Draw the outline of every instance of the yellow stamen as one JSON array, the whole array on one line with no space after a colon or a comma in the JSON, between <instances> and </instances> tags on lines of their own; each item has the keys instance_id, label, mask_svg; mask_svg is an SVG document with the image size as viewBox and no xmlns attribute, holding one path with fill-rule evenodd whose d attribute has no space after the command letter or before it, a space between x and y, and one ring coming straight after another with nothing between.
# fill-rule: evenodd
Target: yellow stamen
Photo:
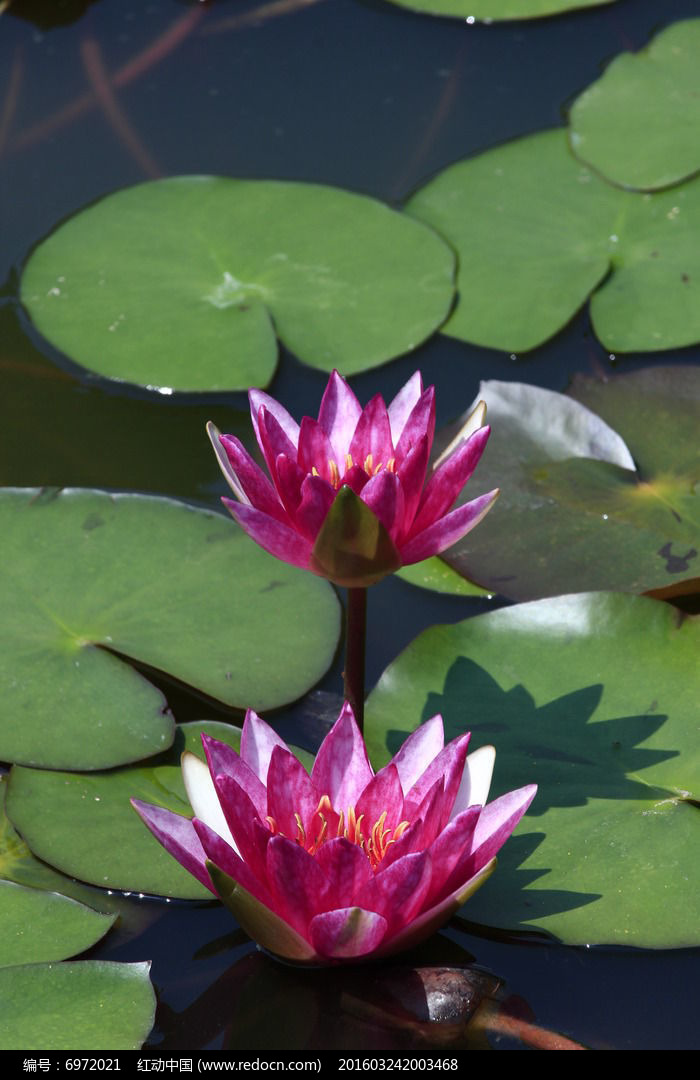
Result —
<instances>
[{"instance_id":1,"label":"yellow stamen","mask_svg":"<svg viewBox=\"0 0 700 1080\"><path fill-rule=\"evenodd\" d=\"M337 489L339 485L340 481L339 469L335 461L329 459L329 466L332 486Z\"/></svg>"},{"instance_id":2,"label":"yellow stamen","mask_svg":"<svg viewBox=\"0 0 700 1080\"><path fill-rule=\"evenodd\" d=\"M278 833L278 828L275 819L268 815L265 819L268 823L271 831L274 835Z\"/></svg>"},{"instance_id":3,"label":"yellow stamen","mask_svg":"<svg viewBox=\"0 0 700 1080\"><path fill-rule=\"evenodd\" d=\"M396 471L395 470L395 458L391 458L387 463L386 467L387 471L392 472Z\"/></svg>"},{"instance_id":4,"label":"yellow stamen","mask_svg":"<svg viewBox=\"0 0 700 1080\"><path fill-rule=\"evenodd\" d=\"M370 452L366 457L363 468L366 473L371 476L373 469L373 456Z\"/></svg>"},{"instance_id":5,"label":"yellow stamen","mask_svg":"<svg viewBox=\"0 0 700 1080\"><path fill-rule=\"evenodd\" d=\"M295 812L294 816L297 823L298 834L296 840L300 845L305 846L306 844L306 835L304 827L301 819L300 814Z\"/></svg>"},{"instance_id":6,"label":"yellow stamen","mask_svg":"<svg viewBox=\"0 0 700 1080\"><path fill-rule=\"evenodd\" d=\"M316 476L320 476L319 475L318 471L315 466L312 466L312 475Z\"/></svg>"},{"instance_id":7,"label":"yellow stamen","mask_svg":"<svg viewBox=\"0 0 700 1080\"><path fill-rule=\"evenodd\" d=\"M351 454L346 453L345 457L346 471L352 469L354 464Z\"/></svg>"}]
</instances>

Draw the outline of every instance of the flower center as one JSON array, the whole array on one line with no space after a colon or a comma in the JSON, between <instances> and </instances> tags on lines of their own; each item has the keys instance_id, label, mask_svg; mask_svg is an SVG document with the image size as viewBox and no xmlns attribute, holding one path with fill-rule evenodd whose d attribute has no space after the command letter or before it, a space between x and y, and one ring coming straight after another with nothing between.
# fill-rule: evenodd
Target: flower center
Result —
<instances>
[{"instance_id":1,"label":"flower center","mask_svg":"<svg viewBox=\"0 0 700 1080\"><path fill-rule=\"evenodd\" d=\"M340 469L336 461L329 459L328 464L330 475L331 484L337 490L342 484L346 473L354 467L353 457L349 453L345 455L345 470L341 473ZM384 466L381 461L375 466L373 462L373 456L370 452L366 457L362 467L368 478L378 474ZM386 469L391 472L395 472L395 458L390 458L386 465ZM314 465L312 468L312 474L318 477L319 473Z\"/></svg>"},{"instance_id":2,"label":"flower center","mask_svg":"<svg viewBox=\"0 0 700 1080\"><path fill-rule=\"evenodd\" d=\"M399 839L409 826L409 822L404 820L393 829L385 827L387 811L383 812L370 828L365 828L364 814L357 816L354 806L349 806L346 815L342 810L338 813L333 808L328 795L323 795L312 818L312 832L306 832L300 814L294 813L297 829L296 836L292 838L313 856L325 842L334 837L343 837L362 849L368 858L373 870L377 870L390 845ZM274 818L268 816L266 820L272 833L282 835Z\"/></svg>"}]
</instances>

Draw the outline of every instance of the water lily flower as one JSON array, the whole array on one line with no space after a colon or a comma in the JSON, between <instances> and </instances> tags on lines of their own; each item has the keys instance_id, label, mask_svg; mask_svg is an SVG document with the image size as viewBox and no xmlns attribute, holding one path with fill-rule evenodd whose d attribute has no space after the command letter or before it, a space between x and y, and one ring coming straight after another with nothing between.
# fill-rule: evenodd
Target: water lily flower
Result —
<instances>
[{"instance_id":1,"label":"water lily flower","mask_svg":"<svg viewBox=\"0 0 700 1080\"><path fill-rule=\"evenodd\" d=\"M183 755L184 782L195 816L192 820L156 806L131 801L162 846L230 908L245 931L264 948L285 959L308 964L326 964L384 956L411 946L441 927L491 873L497 853L528 807L537 789L533 784L486 803L496 751L486 745L467 757L468 733L445 745L442 718L435 715L411 735L388 765L375 774L348 703L320 747L310 776L279 736L251 710L247 713L238 754L226 745L203 735L207 765L191 752Z\"/></svg>"},{"instance_id":2,"label":"water lily flower","mask_svg":"<svg viewBox=\"0 0 700 1080\"><path fill-rule=\"evenodd\" d=\"M207 428L223 473L237 500L223 499L234 519L259 545L277 557L347 587L366 587L399 568L439 553L459 540L482 519L498 495L497 489L451 510L479 461L489 435L483 403L477 408L467 434L426 478L435 425L434 386L424 390L420 373L416 372L387 407L379 394L363 408L348 385L335 370L328 381L317 419L305 416L299 426L279 402L257 388L249 392L253 428L270 476L261 470L235 436L221 434L212 423Z\"/></svg>"}]
</instances>

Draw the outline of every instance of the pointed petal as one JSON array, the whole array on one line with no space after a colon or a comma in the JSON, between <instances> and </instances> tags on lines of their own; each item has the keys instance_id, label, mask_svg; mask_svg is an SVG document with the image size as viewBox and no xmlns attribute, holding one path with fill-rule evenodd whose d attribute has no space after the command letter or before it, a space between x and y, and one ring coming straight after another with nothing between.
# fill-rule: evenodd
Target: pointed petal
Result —
<instances>
[{"instance_id":1,"label":"pointed petal","mask_svg":"<svg viewBox=\"0 0 700 1080\"><path fill-rule=\"evenodd\" d=\"M411 948L429 937L443 926L466 901L488 878L495 868L496 860L494 859L460 889L447 896L439 903L421 913L412 923L377 950L377 956L385 956Z\"/></svg>"},{"instance_id":2,"label":"pointed petal","mask_svg":"<svg viewBox=\"0 0 700 1080\"><path fill-rule=\"evenodd\" d=\"M446 826L463 774L470 735L467 733L451 741L431 762L406 796L404 807L404 815L411 820L423 799L438 777L442 777L444 781L443 819L442 827Z\"/></svg>"},{"instance_id":3,"label":"pointed petal","mask_svg":"<svg viewBox=\"0 0 700 1080\"><path fill-rule=\"evenodd\" d=\"M440 830L444 814L443 809L445 798L443 778L439 777L429 790L416 811L409 827L398 839L390 844L381 864L382 870L405 855L428 849L435 839Z\"/></svg>"},{"instance_id":4,"label":"pointed petal","mask_svg":"<svg viewBox=\"0 0 700 1080\"><path fill-rule=\"evenodd\" d=\"M458 541L479 523L494 503L499 494L499 488L494 490L455 509L426 529L414 536L400 548L403 565L408 565L440 553Z\"/></svg>"},{"instance_id":5,"label":"pointed petal","mask_svg":"<svg viewBox=\"0 0 700 1080\"><path fill-rule=\"evenodd\" d=\"M274 901L264 882L258 879L254 874L251 869L223 839L203 822L195 818L192 823L203 849L206 854L207 863L213 862L236 881L238 881L260 901L274 907Z\"/></svg>"},{"instance_id":6,"label":"pointed petal","mask_svg":"<svg viewBox=\"0 0 700 1080\"><path fill-rule=\"evenodd\" d=\"M351 706L346 701L335 724L324 740L317 754L312 770L311 779L316 791L321 794L328 794L333 807L346 813L349 806L354 806L373 776L364 741L355 721Z\"/></svg>"},{"instance_id":7,"label":"pointed petal","mask_svg":"<svg viewBox=\"0 0 700 1080\"><path fill-rule=\"evenodd\" d=\"M395 453L397 466L401 464L411 449L423 435L427 437L429 454L432 447L435 427L435 391L434 386L430 386L423 393L414 407L405 424Z\"/></svg>"},{"instance_id":8,"label":"pointed petal","mask_svg":"<svg viewBox=\"0 0 700 1080\"><path fill-rule=\"evenodd\" d=\"M487 409L485 401L481 400L467 417L458 432L437 458L433 467L436 469L454 453L456 449L469 439L475 432L485 425Z\"/></svg>"},{"instance_id":9,"label":"pointed petal","mask_svg":"<svg viewBox=\"0 0 700 1080\"><path fill-rule=\"evenodd\" d=\"M437 714L422 724L408 737L392 760L398 771L404 793L406 795L431 762L444 747L444 734L442 715Z\"/></svg>"},{"instance_id":10,"label":"pointed petal","mask_svg":"<svg viewBox=\"0 0 700 1080\"><path fill-rule=\"evenodd\" d=\"M277 491L280 499L292 523L294 521L301 499L301 488L306 475L298 465L296 459L292 459L281 453L276 460L275 466L276 470L275 481Z\"/></svg>"},{"instance_id":11,"label":"pointed petal","mask_svg":"<svg viewBox=\"0 0 700 1080\"><path fill-rule=\"evenodd\" d=\"M389 866L385 869L380 869L357 894L356 901L358 905L369 910L375 911L386 919L388 924L388 933L395 933L412 920L420 910L430 885L432 865L428 852L424 851L406 855Z\"/></svg>"},{"instance_id":12,"label":"pointed petal","mask_svg":"<svg viewBox=\"0 0 700 1080\"><path fill-rule=\"evenodd\" d=\"M283 561L304 569L309 569L312 546L306 538L277 520L255 509L224 497L222 501L242 529L265 550Z\"/></svg>"},{"instance_id":13,"label":"pointed petal","mask_svg":"<svg viewBox=\"0 0 700 1080\"><path fill-rule=\"evenodd\" d=\"M311 474L314 468L325 481L332 483L332 477L330 463L334 458L333 448L327 435L318 421L305 415L301 423L298 447L297 461L300 468L307 474ZM340 472L344 466L342 458L340 463L336 461Z\"/></svg>"},{"instance_id":14,"label":"pointed petal","mask_svg":"<svg viewBox=\"0 0 700 1080\"><path fill-rule=\"evenodd\" d=\"M342 478L342 484L351 488L355 494L359 495L367 483L369 478L363 469L358 465L354 465L347 470Z\"/></svg>"},{"instance_id":15,"label":"pointed petal","mask_svg":"<svg viewBox=\"0 0 700 1080\"><path fill-rule=\"evenodd\" d=\"M216 886L216 891L225 905L231 910L239 924L250 937L273 954L296 963L312 963L318 959L313 947L296 933L274 910L261 902L243 886L212 862L209 867L209 872Z\"/></svg>"},{"instance_id":16,"label":"pointed petal","mask_svg":"<svg viewBox=\"0 0 700 1080\"><path fill-rule=\"evenodd\" d=\"M310 920L321 910L325 887L325 876L313 857L299 845L286 837L277 835L271 838L267 848L267 880L275 902L275 911L299 933L306 939Z\"/></svg>"},{"instance_id":17,"label":"pointed petal","mask_svg":"<svg viewBox=\"0 0 700 1080\"><path fill-rule=\"evenodd\" d=\"M241 758L266 787L271 756L274 748L278 746L285 750L289 750L286 744L270 725L269 725L250 708L246 714L241 736L240 753Z\"/></svg>"},{"instance_id":18,"label":"pointed petal","mask_svg":"<svg viewBox=\"0 0 700 1080\"><path fill-rule=\"evenodd\" d=\"M403 819L404 799L398 772L395 766L391 763L376 774L367 785L355 804L356 818L363 817L362 832L367 838L374 824L378 821L383 812L386 812L385 828L394 830Z\"/></svg>"},{"instance_id":19,"label":"pointed petal","mask_svg":"<svg viewBox=\"0 0 700 1080\"><path fill-rule=\"evenodd\" d=\"M420 508L414 524L414 530L416 534L443 517L452 506L474 471L482 455L490 434L490 426L478 430L464 443L431 475L420 503Z\"/></svg>"},{"instance_id":20,"label":"pointed petal","mask_svg":"<svg viewBox=\"0 0 700 1080\"><path fill-rule=\"evenodd\" d=\"M242 500L235 487L231 485L241 501L258 509L290 526L288 517L273 486L268 478L250 456L237 438L225 435L220 435L220 445L227 457L231 471L235 476L238 488L242 493Z\"/></svg>"},{"instance_id":21,"label":"pointed petal","mask_svg":"<svg viewBox=\"0 0 700 1080\"><path fill-rule=\"evenodd\" d=\"M455 817L437 837L429 848L433 864L433 873L430 890L425 905L432 905L438 901L443 894L444 887L458 862L464 854L472 849L474 833L481 813L481 807L472 806Z\"/></svg>"},{"instance_id":22,"label":"pointed petal","mask_svg":"<svg viewBox=\"0 0 700 1080\"><path fill-rule=\"evenodd\" d=\"M282 405L269 395L259 389L250 389L249 394L249 399L252 423L259 446L263 449L259 427L259 418L260 408L264 407L275 419L284 432L287 438L294 448L293 458L296 458L296 450L299 434L299 427L296 422Z\"/></svg>"},{"instance_id":23,"label":"pointed petal","mask_svg":"<svg viewBox=\"0 0 700 1080\"><path fill-rule=\"evenodd\" d=\"M420 372L416 371L413 375L397 394L388 407L388 411L393 445L397 446L408 418L423 393L423 384Z\"/></svg>"},{"instance_id":24,"label":"pointed petal","mask_svg":"<svg viewBox=\"0 0 700 1080\"><path fill-rule=\"evenodd\" d=\"M348 452L354 432L362 412L361 406L354 393L335 369L331 375L321 402L318 421L330 440L334 458L340 468Z\"/></svg>"},{"instance_id":25,"label":"pointed petal","mask_svg":"<svg viewBox=\"0 0 700 1080\"><path fill-rule=\"evenodd\" d=\"M358 907L348 907L320 914L314 917L309 926L310 938L317 953L328 959L350 959L367 955L375 951L385 936L387 928L386 920L374 912L364 910Z\"/></svg>"},{"instance_id":26,"label":"pointed petal","mask_svg":"<svg viewBox=\"0 0 700 1080\"><path fill-rule=\"evenodd\" d=\"M292 460L297 460L297 446L287 435L283 427L272 412L268 411L263 404L259 411L257 423L256 434L271 477L274 483L276 478L275 465L277 457L282 454Z\"/></svg>"},{"instance_id":27,"label":"pointed petal","mask_svg":"<svg viewBox=\"0 0 700 1080\"><path fill-rule=\"evenodd\" d=\"M192 753L186 751L181 758L183 780L189 801L195 816L203 821L230 845L236 847L226 821L208 766Z\"/></svg>"},{"instance_id":28,"label":"pointed petal","mask_svg":"<svg viewBox=\"0 0 700 1080\"><path fill-rule=\"evenodd\" d=\"M239 501L246 502L250 501L247 497L240 483L224 447L221 441L221 433L210 420L206 426L207 433L217 458L220 469L224 477Z\"/></svg>"},{"instance_id":29,"label":"pointed petal","mask_svg":"<svg viewBox=\"0 0 700 1080\"><path fill-rule=\"evenodd\" d=\"M464 810L473 805L486 806L495 762L496 752L494 747L488 745L479 748L467 757L462 777L450 818L454 818Z\"/></svg>"},{"instance_id":30,"label":"pointed petal","mask_svg":"<svg viewBox=\"0 0 700 1080\"><path fill-rule=\"evenodd\" d=\"M266 847L272 835L266 823L262 823L261 819L253 803L246 793L232 777L220 776L214 781L225 813L226 821L235 842L235 849L257 879L264 882L266 875Z\"/></svg>"},{"instance_id":31,"label":"pointed petal","mask_svg":"<svg viewBox=\"0 0 700 1080\"><path fill-rule=\"evenodd\" d=\"M304 830L312 831L312 824L320 798L306 770L288 749L277 746L272 751L267 778L267 814L272 817L278 830L290 839L297 840L298 834L298 825L295 815L299 815Z\"/></svg>"},{"instance_id":32,"label":"pointed petal","mask_svg":"<svg viewBox=\"0 0 700 1080\"><path fill-rule=\"evenodd\" d=\"M343 902L352 902L359 889L370 879L372 872L369 860L360 847L343 837L338 837L327 841L320 847L315 856L316 862L324 873L327 880L327 895L329 899L329 907L336 907Z\"/></svg>"},{"instance_id":33,"label":"pointed petal","mask_svg":"<svg viewBox=\"0 0 700 1080\"><path fill-rule=\"evenodd\" d=\"M398 539L400 543L413 529L413 523L421 499L427 468L429 452L427 436L423 435L412 448L397 468L396 472L404 493L404 522Z\"/></svg>"},{"instance_id":34,"label":"pointed petal","mask_svg":"<svg viewBox=\"0 0 700 1080\"><path fill-rule=\"evenodd\" d=\"M267 813L267 794L265 786L254 771L246 764L235 750L227 745L203 733L202 741L207 759L210 775L214 778L221 776L231 777L241 786L253 803L258 814L263 819Z\"/></svg>"},{"instance_id":35,"label":"pointed petal","mask_svg":"<svg viewBox=\"0 0 700 1080\"><path fill-rule=\"evenodd\" d=\"M164 808L145 803L136 799L131 799L132 805L151 832L164 848L210 891L215 892L206 869L206 856L193 825L191 819L174 813Z\"/></svg>"},{"instance_id":36,"label":"pointed petal","mask_svg":"<svg viewBox=\"0 0 700 1080\"><path fill-rule=\"evenodd\" d=\"M372 511L387 531L394 543L404 524L404 498L400 479L392 472L384 469L379 473L372 477L364 487L360 497Z\"/></svg>"},{"instance_id":37,"label":"pointed petal","mask_svg":"<svg viewBox=\"0 0 700 1080\"><path fill-rule=\"evenodd\" d=\"M395 457L388 414L383 398L377 393L365 407L359 420L348 450L354 462L364 468L367 458L371 454L373 469L380 464L386 465L389 460Z\"/></svg>"},{"instance_id":38,"label":"pointed petal","mask_svg":"<svg viewBox=\"0 0 700 1080\"><path fill-rule=\"evenodd\" d=\"M307 475L302 483L301 492L302 498L295 515L295 526L313 545L337 493L330 484L320 476Z\"/></svg>"}]
</instances>

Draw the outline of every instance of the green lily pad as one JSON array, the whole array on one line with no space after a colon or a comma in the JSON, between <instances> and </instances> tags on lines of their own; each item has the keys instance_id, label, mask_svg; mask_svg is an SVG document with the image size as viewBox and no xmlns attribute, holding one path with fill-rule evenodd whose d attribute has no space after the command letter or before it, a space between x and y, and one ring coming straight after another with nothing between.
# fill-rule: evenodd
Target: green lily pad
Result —
<instances>
[{"instance_id":1,"label":"green lily pad","mask_svg":"<svg viewBox=\"0 0 700 1080\"><path fill-rule=\"evenodd\" d=\"M395 574L401 579L412 585L448 595L465 596L490 597L492 593L467 579L457 572L438 556L434 556L421 562L400 568Z\"/></svg>"},{"instance_id":2,"label":"green lily pad","mask_svg":"<svg viewBox=\"0 0 700 1080\"><path fill-rule=\"evenodd\" d=\"M441 324L452 302L454 257L448 247L433 233L373 199L320 185L272 181L250 181L203 177L180 177L142 184L107 197L65 223L35 250L24 269L21 298L40 332L74 361L104 376L167 392L233 390L268 385L276 366L276 336L305 363L329 372L336 366L347 375L370 369L417 346Z\"/></svg>"},{"instance_id":3,"label":"green lily pad","mask_svg":"<svg viewBox=\"0 0 700 1080\"><path fill-rule=\"evenodd\" d=\"M99 769L150 756L170 745L174 727L161 694L122 657L131 658L162 671L231 706L270 709L301 696L323 673L332 659L339 632L339 604L329 584L267 556L226 517L164 499L76 490L44 493L10 490L0 493L0 532L3 536L2 605L0 612L0 683L5 720L0 731L0 759L51 768ZM303 611L304 632L299 633L299 613Z\"/></svg>"},{"instance_id":4,"label":"green lily pad","mask_svg":"<svg viewBox=\"0 0 700 1080\"><path fill-rule=\"evenodd\" d=\"M566 11L581 9L613 2L615 0L388 0L396 5L422 13L440 16L449 16L462 19L481 20L488 22L507 20L529 19L559 14Z\"/></svg>"},{"instance_id":5,"label":"green lily pad","mask_svg":"<svg viewBox=\"0 0 700 1080\"><path fill-rule=\"evenodd\" d=\"M477 473L482 488L501 486L501 498L480 526L443 555L450 565L470 579L514 599L530 599L570 592L612 589L628 592L667 591L671 594L695 592L700 571L698 485L700 481L697 416L700 399L700 368L665 368L643 370L604 381L578 376L569 397L524 384L483 382L479 396L486 401L493 432ZM442 437L449 442L450 429Z\"/></svg>"},{"instance_id":6,"label":"green lily pad","mask_svg":"<svg viewBox=\"0 0 700 1080\"><path fill-rule=\"evenodd\" d=\"M180 759L186 749L204 758L200 736L202 731L239 750L240 729L220 722L204 721L179 725L172 749L149 762L100 773L78 774L13 767L7 799L7 813L35 855L69 875L102 887L190 899L211 899L213 895L160 846L130 805L131 797L158 805L183 815L193 816L182 781ZM309 757L300 752L300 760Z\"/></svg>"},{"instance_id":7,"label":"green lily pad","mask_svg":"<svg viewBox=\"0 0 700 1080\"><path fill-rule=\"evenodd\" d=\"M584 91L576 100L570 112L570 140L575 153L609 180L624 187L649 190L665 187L683 180L700 169L700 19L690 19L672 24L654 38L648 47L636 54L623 53L610 64L603 76Z\"/></svg>"},{"instance_id":8,"label":"green lily pad","mask_svg":"<svg viewBox=\"0 0 700 1080\"><path fill-rule=\"evenodd\" d=\"M700 340L700 180L653 195L626 192L607 184L573 157L562 128L514 141L446 169L408 202L407 211L434 226L456 249L459 256L459 302L442 329L448 335L479 345L515 352L528 351L548 339L566 324L596 287L605 281L592 298L591 314L595 330L604 345L613 351L649 351L686 346Z\"/></svg>"},{"instance_id":9,"label":"green lily pad","mask_svg":"<svg viewBox=\"0 0 700 1080\"><path fill-rule=\"evenodd\" d=\"M0 880L0 922L4 928L0 941L0 967L62 960L87 950L106 934L117 916L104 915L60 894L22 886L13 882Z\"/></svg>"},{"instance_id":10,"label":"green lily pad","mask_svg":"<svg viewBox=\"0 0 700 1080\"><path fill-rule=\"evenodd\" d=\"M55 964L33 964L0 970L0 998L3 1002L0 1018L0 1049L28 1052L44 1052L54 1050L110 1052L139 1049L152 1029L155 1013L155 996L149 977L150 963L127 964L101 961L86 961Z\"/></svg>"},{"instance_id":11,"label":"green lily pad","mask_svg":"<svg viewBox=\"0 0 700 1080\"><path fill-rule=\"evenodd\" d=\"M644 597L600 593L560 597L512 607L425 631L386 670L365 706L365 734L375 766L384 763L417 724L440 711L449 738L471 729L473 748L492 742L498 749L491 798L534 781L539 789L529 813L499 855L499 866L489 881L462 911L470 921L507 930L540 930L570 944L609 943L665 948L700 944L696 908L700 869L696 855L700 826L697 798L700 793L700 742L698 734L700 619L685 618L669 605Z\"/></svg>"}]
</instances>

